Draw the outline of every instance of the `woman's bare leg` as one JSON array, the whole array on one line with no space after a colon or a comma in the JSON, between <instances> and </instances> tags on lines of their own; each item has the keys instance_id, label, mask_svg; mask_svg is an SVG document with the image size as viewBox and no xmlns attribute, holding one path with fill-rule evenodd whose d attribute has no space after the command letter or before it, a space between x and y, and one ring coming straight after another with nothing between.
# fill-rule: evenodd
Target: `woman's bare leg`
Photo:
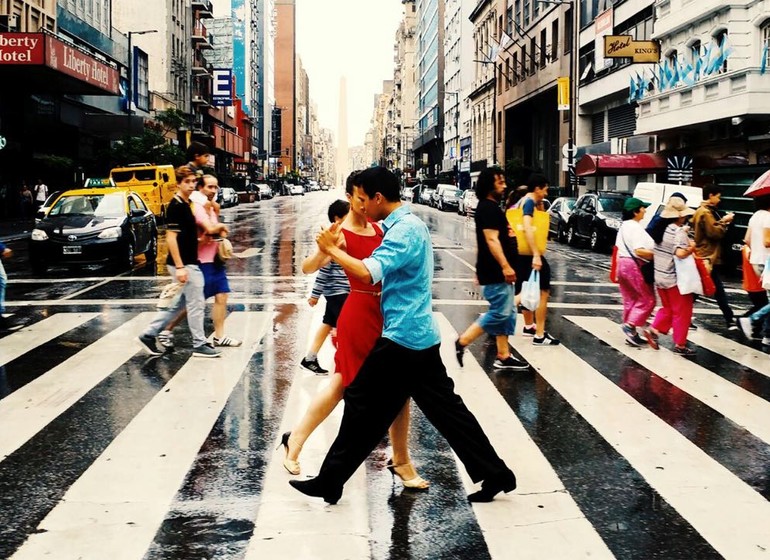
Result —
<instances>
[{"instance_id":1,"label":"woman's bare leg","mask_svg":"<svg viewBox=\"0 0 770 560\"><path fill-rule=\"evenodd\" d=\"M342 399L344 388L341 374L336 373L331 376L328 385L314 396L308 408L300 421L291 431L287 459L297 461L303 445L312 433L329 415Z\"/></svg>"},{"instance_id":2,"label":"woman's bare leg","mask_svg":"<svg viewBox=\"0 0 770 560\"><path fill-rule=\"evenodd\" d=\"M393 451L392 465L397 475L405 482L405 487L409 482L408 487L415 489L425 489L429 487L429 483L420 477L411 462L408 446L408 439L410 423L410 400L407 400L403 407L389 429L389 435Z\"/></svg>"}]
</instances>

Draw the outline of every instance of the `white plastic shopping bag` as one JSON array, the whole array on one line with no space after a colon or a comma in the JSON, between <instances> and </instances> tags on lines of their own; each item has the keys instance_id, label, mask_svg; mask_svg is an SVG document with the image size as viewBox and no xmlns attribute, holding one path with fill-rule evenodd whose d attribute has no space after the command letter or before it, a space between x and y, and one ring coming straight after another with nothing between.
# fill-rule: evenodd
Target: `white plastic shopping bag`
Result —
<instances>
[{"instance_id":1,"label":"white plastic shopping bag","mask_svg":"<svg viewBox=\"0 0 770 560\"><path fill-rule=\"evenodd\" d=\"M768 257L765 263L763 273L762 271L761 279L762 287L767 290L770 290L770 257Z\"/></svg>"},{"instance_id":2,"label":"white plastic shopping bag","mask_svg":"<svg viewBox=\"0 0 770 560\"><path fill-rule=\"evenodd\" d=\"M539 271L533 269L528 280L522 283L521 296L521 305L531 311L535 311L539 305L540 299L540 292Z\"/></svg>"},{"instance_id":3,"label":"white plastic shopping bag","mask_svg":"<svg viewBox=\"0 0 770 560\"><path fill-rule=\"evenodd\" d=\"M677 282L677 286L681 294L694 294L703 295L703 289L702 284L695 260L694 255L689 255L682 259L675 257L674 259Z\"/></svg>"}]
</instances>

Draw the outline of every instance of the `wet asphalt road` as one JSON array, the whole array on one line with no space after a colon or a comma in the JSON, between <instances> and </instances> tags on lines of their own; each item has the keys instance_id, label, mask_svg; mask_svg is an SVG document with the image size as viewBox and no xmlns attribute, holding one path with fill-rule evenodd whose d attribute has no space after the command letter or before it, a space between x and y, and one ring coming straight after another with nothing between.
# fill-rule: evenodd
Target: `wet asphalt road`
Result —
<instances>
[{"instance_id":1,"label":"wet asphalt road","mask_svg":"<svg viewBox=\"0 0 770 560\"><path fill-rule=\"evenodd\" d=\"M694 371L684 359L669 354L667 360L618 344L616 327L604 334L605 320L619 323L620 294L607 280L609 256L551 242L548 255L555 278L547 329L563 342L563 350L535 349L519 335L511 340L514 351L533 365L529 372L505 374L493 371L494 342L482 337L469 348L497 393L495 398L542 454L592 534L602 554L623 558L689 558L750 557L731 550L729 528L686 507L703 496L679 497L674 482L656 479L655 472L670 470L656 445L693 478L713 468L715 480L728 480L742 497L745 491L753 500L743 513L749 517L766 511L770 493L770 438L761 425L769 426L770 375L761 346L725 329L715 304L707 299L697 301ZM341 190L243 205L223 211L235 250L250 255L230 262L231 301L268 318L266 328L207 432L196 436L201 440L143 557L156 559L245 558L266 496L268 467L281 459L274 447L286 418L291 392L316 312L305 303L311 280L298 272L301 261L312 249L313 232L325 222L326 207ZM0 458L0 559L25 552L21 546L32 535L48 532L40 525L62 502L66 494L170 385L189 361L189 334L180 327L176 351L153 360L140 351L120 360L61 412ZM18 409L2 406L76 359L79 354L128 325L142 312L153 312L155 299L168 279L164 266L139 260L134 270L117 276L98 266L75 270L56 268L42 279L29 272L24 241L14 241L15 258L9 262L8 310L14 329L0 337L0 416L5 434L21 430L25 421ZM559 540L562 529L537 534L526 509L509 519L509 530L493 531L483 513L467 504L463 477L446 442L415 408L411 438L414 463L432 486L428 494L413 494L394 487L385 468L390 446L384 440L366 463L365 475L368 557L380 559L532 557L536 548L516 548L514 534L536 541ZM434 309L449 321L443 342L448 343L486 308L474 281L475 237L471 220L418 205L413 207L433 233L435 256ZM57 315L91 314L62 332L36 341L8 360L20 333ZM577 376L585 368L631 409L616 409ZM525 500L528 453L510 449L521 488L505 500ZM343 558L333 547L311 548L295 555L289 545L280 557ZM739 312L748 305L735 280L727 282L733 307ZM646 436L649 425L633 424L634 414L661 428L667 443ZM712 508L730 510L731 485L715 495L729 503L712 502ZM487 425L499 434L504 447L514 424ZM571 544L572 557L589 556L595 545ZM691 453L703 463L682 464L677 453ZM600 399L606 418L592 411L591 399ZM106 355L78 365L81 371L95 367ZM156 471L134 473L138 479L154 479ZM765 534L749 550L759 553ZM638 435L650 448L634 444ZM532 508L549 508L546 499ZM740 416L748 408L753 418Z\"/></svg>"}]
</instances>

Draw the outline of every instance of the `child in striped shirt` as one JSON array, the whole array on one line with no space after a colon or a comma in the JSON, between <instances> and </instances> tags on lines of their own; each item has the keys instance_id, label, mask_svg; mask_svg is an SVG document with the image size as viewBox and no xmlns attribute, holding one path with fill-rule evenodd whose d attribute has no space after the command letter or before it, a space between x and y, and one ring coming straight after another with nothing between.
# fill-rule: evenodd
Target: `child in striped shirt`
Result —
<instances>
[{"instance_id":1,"label":"child in striped shirt","mask_svg":"<svg viewBox=\"0 0 770 560\"><path fill-rule=\"evenodd\" d=\"M317 354L326 338L336 327L337 319L350 290L349 280L340 265L333 261L319 269L308 302L311 307L315 307L322 294L326 300L326 307L321 327L317 331L310 349L299 365L317 375L328 375L328 370L321 367L318 361ZM351 207L347 201L338 200L329 205L328 216L331 223L341 223Z\"/></svg>"}]
</instances>

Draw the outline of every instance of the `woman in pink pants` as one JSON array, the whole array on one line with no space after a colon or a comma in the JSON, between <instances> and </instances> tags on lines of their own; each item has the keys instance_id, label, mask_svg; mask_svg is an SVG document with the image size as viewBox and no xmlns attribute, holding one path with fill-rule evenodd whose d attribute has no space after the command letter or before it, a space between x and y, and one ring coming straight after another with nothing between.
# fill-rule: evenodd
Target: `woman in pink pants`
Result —
<instances>
[{"instance_id":1,"label":"woman in pink pants","mask_svg":"<svg viewBox=\"0 0 770 560\"><path fill-rule=\"evenodd\" d=\"M653 286L644 280L640 267L643 263L651 261L653 257L654 241L640 224L649 205L637 198L628 198L624 204L623 215L624 221L619 230L616 239L618 262L618 281L623 303L623 320L622 329L629 344L635 346L645 345L646 341L637 333L637 327L644 326L655 305Z\"/></svg>"},{"instance_id":2,"label":"woman in pink pants","mask_svg":"<svg viewBox=\"0 0 770 560\"><path fill-rule=\"evenodd\" d=\"M643 331L651 347L658 349L658 338L660 334L666 334L672 329L672 337L675 345L674 352L686 357L693 356L696 352L687 346L687 336L692 316L694 298L693 294L681 294L678 289L674 258L684 258L694 253L695 243L687 237L688 228L683 226L695 210L686 206L684 200L678 197L671 197L661 214L661 218L650 235L655 242L654 252L655 274L655 282L661 302L661 307L656 314L651 327Z\"/></svg>"}]
</instances>

